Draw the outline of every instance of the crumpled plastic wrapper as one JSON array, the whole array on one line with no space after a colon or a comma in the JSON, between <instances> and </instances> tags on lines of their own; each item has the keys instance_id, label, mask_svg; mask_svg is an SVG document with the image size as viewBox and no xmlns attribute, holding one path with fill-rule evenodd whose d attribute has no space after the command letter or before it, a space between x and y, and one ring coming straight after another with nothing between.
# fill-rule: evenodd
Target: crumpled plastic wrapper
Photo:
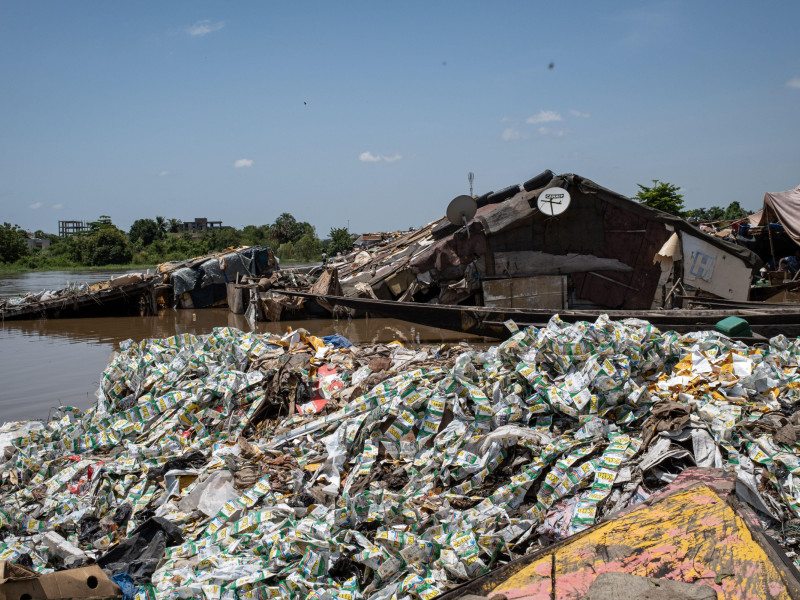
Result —
<instances>
[{"instance_id":1,"label":"crumpled plastic wrapper","mask_svg":"<svg viewBox=\"0 0 800 600\"><path fill-rule=\"evenodd\" d=\"M602 315L595 323L566 324L555 316L545 328L512 329L513 337L493 348L384 346L336 348L300 330L281 337L220 328L207 335L125 342L102 375L96 406L85 413L63 406L44 428L23 428L0 461L0 559L30 561L38 572L63 567L66 559L42 549L42 535L56 531L69 542L53 544L99 560L113 552L115 568L125 568L125 541L133 532L161 531L160 561L137 561L138 599L207 598L429 599L496 566L592 526L608 514L643 501L690 465L724 468L737 473L737 494L756 509L768 530L794 557L800 525L800 488L796 417L800 342L779 336L754 348L709 331L678 335L637 320L614 322Z\"/></svg>"}]
</instances>

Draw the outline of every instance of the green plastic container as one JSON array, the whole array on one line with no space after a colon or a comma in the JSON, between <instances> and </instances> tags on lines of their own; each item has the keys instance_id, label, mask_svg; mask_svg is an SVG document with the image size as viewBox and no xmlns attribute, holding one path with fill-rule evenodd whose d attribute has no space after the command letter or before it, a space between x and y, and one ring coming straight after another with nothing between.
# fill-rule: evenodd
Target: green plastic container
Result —
<instances>
[{"instance_id":1,"label":"green plastic container","mask_svg":"<svg viewBox=\"0 0 800 600\"><path fill-rule=\"evenodd\" d=\"M744 319L737 317L728 317L715 324L715 329L720 332L730 337L752 337L752 332L749 323Z\"/></svg>"}]
</instances>

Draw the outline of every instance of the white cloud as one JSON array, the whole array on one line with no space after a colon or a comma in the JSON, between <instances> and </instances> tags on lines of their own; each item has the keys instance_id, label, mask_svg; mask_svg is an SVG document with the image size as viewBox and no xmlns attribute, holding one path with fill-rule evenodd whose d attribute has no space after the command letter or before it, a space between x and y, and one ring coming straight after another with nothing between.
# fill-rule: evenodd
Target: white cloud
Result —
<instances>
[{"instance_id":1,"label":"white cloud","mask_svg":"<svg viewBox=\"0 0 800 600\"><path fill-rule=\"evenodd\" d=\"M61 203L57 203L52 206L52 208L57 210L63 208L63 204Z\"/></svg>"},{"instance_id":2,"label":"white cloud","mask_svg":"<svg viewBox=\"0 0 800 600\"><path fill-rule=\"evenodd\" d=\"M44 205L43 204L42 202L37 202L30 205L29 206L30 209L34 209L35 210L40 208Z\"/></svg>"},{"instance_id":3,"label":"white cloud","mask_svg":"<svg viewBox=\"0 0 800 600\"><path fill-rule=\"evenodd\" d=\"M397 153L389 156L383 155L376 155L369 151L365 151L360 154L358 158L362 162L366 162L370 163L379 162L384 161L382 162L392 163L397 161L403 158L401 154Z\"/></svg>"},{"instance_id":4,"label":"white cloud","mask_svg":"<svg viewBox=\"0 0 800 600\"><path fill-rule=\"evenodd\" d=\"M252 166L254 162L252 159L251 159L244 158L236 160L233 164L234 168L243 168L250 167Z\"/></svg>"},{"instance_id":5,"label":"white cloud","mask_svg":"<svg viewBox=\"0 0 800 600\"><path fill-rule=\"evenodd\" d=\"M584 118L588 119L591 115L588 113L581 112L573 109L568 112L572 116L580 118Z\"/></svg>"},{"instance_id":6,"label":"white cloud","mask_svg":"<svg viewBox=\"0 0 800 600\"><path fill-rule=\"evenodd\" d=\"M165 170L161 170L158 175L161 177L164 177L169 175L170 174L169 171Z\"/></svg>"},{"instance_id":7,"label":"white cloud","mask_svg":"<svg viewBox=\"0 0 800 600\"><path fill-rule=\"evenodd\" d=\"M505 141L510 141L522 138L521 137L521 133L514 127L510 127L505 129L502 133L502 139Z\"/></svg>"},{"instance_id":8,"label":"white cloud","mask_svg":"<svg viewBox=\"0 0 800 600\"><path fill-rule=\"evenodd\" d=\"M186 33L192 36L203 36L221 29L225 26L225 21L213 22L209 19L205 19L197 22L194 24L186 28Z\"/></svg>"},{"instance_id":9,"label":"white cloud","mask_svg":"<svg viewBox=\"0 0 800 600\"><path fill-rule=\"evenodd\" d=\"M796 77L791 79L786 82L786 87L800 89L800 77Z\"/></svg>"},{"instance_id":10,"label":"white cloud","mask_svg":"<svg viewBox=\"0 0 800 600\"><path fill-rule=\"evenodd\" d=\"M531 124L562 121L562 117L560 113L550 110L541 110L538 114L531 116L526 119L526 123Z\"/></svg>"},{"instance_id":11,"label":"white cloud","mask_svg":"<svg viewBox=\"0 0 800 600\"><path fill-rule=\"evenodd\" d=\"M359 155L359 160L362 162L379 162L382 157L374 155L369 151L365 151Z\"/></svg>"}]
</instances>

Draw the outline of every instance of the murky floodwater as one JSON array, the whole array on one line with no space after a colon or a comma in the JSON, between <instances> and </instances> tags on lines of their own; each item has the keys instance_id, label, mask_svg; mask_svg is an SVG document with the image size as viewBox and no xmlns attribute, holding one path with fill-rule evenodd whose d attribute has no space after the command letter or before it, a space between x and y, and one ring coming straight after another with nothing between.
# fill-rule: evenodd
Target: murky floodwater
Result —
<instances>
[{"instance_id":1,"label":"murky floodwater","mask_svg":"<svg viewBox=\"0 0 800 600\"><path fill-rule=\"evenodd\" d=\"M234 315L226 309L194 309L190 310L167 310L154 317L129 317L82 319L56 319L25 321L11 321L0 324L0 424L4 421L46 417L50 408L63 404L86 408L93 404L100 377L111 355L124 339L161 338L180 333L206 334L215 327L228 326L248 331L253 329L243 315ZM421 343L452 342L463 340L482 342L483 338L381 318L346 320L315 319L311 320L256 323L255 331L282 333L289 327L306 329L318 337L338 333L358 344L397 340L414 346L418 335ZM0 279L0 295L18 294L28 290L52 289L65 286L66 280L93 283L121 273L85 272L70 272L73 279L65 278L65 272L17 274Z\"/></svg>"}]
</instances>

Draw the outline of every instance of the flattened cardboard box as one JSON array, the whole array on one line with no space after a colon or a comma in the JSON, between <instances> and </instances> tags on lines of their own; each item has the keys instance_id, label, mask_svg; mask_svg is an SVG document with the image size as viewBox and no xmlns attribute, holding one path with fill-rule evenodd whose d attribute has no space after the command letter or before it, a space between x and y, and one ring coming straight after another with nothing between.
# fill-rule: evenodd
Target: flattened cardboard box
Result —
<instances>
[{"instance_id":1,"label":"flattened cardboard box","mask_svg":"<svg viewBox=\"0 0 800 600\"><path fill-rule=\"evenodd\" d=\"M121 590L97 565L40 575L24 567L4 561L0 561L0 600L43 600L66 599L95 600L116 599L122 596Z\"/></svg>"}]
</instances>

